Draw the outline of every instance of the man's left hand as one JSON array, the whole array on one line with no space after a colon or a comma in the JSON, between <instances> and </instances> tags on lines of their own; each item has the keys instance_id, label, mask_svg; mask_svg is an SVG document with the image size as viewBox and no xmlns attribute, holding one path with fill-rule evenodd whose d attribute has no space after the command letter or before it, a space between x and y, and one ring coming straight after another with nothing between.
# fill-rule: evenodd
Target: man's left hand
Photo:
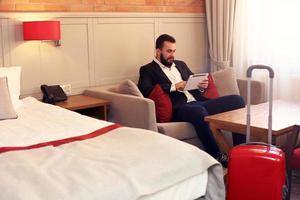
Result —
<instances>
[{"instance_id":1,"label":"man's left hand","mask_svg":"<svg viewBox=\"0 0 300 200\"><path fill-rule=\"evenodd\" d=\"M205 79L198 83L198 88L201 89L206 89L208 86L208 78Z\"/></svg>"}]
</instances>

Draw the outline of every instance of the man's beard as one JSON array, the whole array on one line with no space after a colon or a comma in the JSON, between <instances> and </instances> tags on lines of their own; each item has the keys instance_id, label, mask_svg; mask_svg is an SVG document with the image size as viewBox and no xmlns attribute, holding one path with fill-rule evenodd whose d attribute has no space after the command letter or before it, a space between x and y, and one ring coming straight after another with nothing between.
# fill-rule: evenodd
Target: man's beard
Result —
<instances>
[{"instance_id":1,"label":"man's beard","mask_svg":"<svg viewBox=\"0 0 300 200\"><path fill-rule=\"evenodd\" d=\"M162 54L160 56L160 60L162 64L168 67L171 67L173 63L174 59L172 56L172 61L170 62L166 59L164 58Z\"/></svg>"}]
</instances>

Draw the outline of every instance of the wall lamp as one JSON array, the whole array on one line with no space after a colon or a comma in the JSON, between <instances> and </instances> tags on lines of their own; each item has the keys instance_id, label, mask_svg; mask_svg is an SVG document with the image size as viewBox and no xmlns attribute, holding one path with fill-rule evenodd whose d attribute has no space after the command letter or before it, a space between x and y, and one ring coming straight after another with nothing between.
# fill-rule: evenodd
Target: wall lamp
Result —
<instances>
[{"instance_id":1,"label":"wall lamp","mask_svg":"<svg viewBox=\"0 0 300 200\"><path fill-rule=\"evenodd\" d=\"M55 42L55 46L59 46L61 45L60 41L61 37L60 28L60 21L31 21L29 22L23 22L23 39L26 40L50 40Z\"/></svg>"}]
</instances>

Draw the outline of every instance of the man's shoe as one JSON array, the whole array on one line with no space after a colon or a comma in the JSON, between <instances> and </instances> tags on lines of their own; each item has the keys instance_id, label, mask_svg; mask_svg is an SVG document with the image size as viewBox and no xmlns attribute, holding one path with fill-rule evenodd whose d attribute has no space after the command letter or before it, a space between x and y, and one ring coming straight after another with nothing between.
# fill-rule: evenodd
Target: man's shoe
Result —
<instances>
[{"instance_id":1,"label":"man's shoe","mask_svg":"<svg viewBox=\"0 0 300 200\"><path fill-rule=\"evenodd\" d=\"M228 157L227 154L223 153L221 153L216 159L217 161L221 163L224 168L227 168L228 161Z\"/></svg>"}]
</instances>

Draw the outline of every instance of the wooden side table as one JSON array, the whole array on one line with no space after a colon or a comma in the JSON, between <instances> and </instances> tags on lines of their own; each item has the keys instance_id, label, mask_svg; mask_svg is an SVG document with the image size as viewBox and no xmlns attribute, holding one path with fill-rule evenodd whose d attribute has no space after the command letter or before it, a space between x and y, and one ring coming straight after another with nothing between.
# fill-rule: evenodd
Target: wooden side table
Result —
<instances>
[{"instance_id":1,"label":"wooden side table","mask_svg":"<svg viewBox=\"0 0 300 200\"><path fill-rule=\"evenodd\" d=\"M205 117L205 121L209 122L210 127L215 138L220 147L225 153L229 152L230 148L221 130L225 130L242 134L246 134L246 108L242 108L240 109L234 110ZM297 133L289 134L296 131L293 131L295 125L300 126L300 103L295 101L273 100L273 117L272 136L277 137L288 133L288 139ZM267 142L268 126L268 103L264 103L251 106L251 136L257 137L263 142ZM287 148L293 149L295 144L292 144L293 140L287 144Z\"/></svg>"},{"instance_id":2,"label":"wooden side table","mask_svg":"<svg viewBox=\"0 0 300 200\"><path fill-rule=\"evenodd\" d=\"M107 109L111 102L107 100L102 99L84 95L72 95L74 96L69 96L67 100L66 101L58 102L55 105L62 107L72 111L75 111L82 114L99 119L106 120L107 120Z\"/></svg>"}]
</instances>

